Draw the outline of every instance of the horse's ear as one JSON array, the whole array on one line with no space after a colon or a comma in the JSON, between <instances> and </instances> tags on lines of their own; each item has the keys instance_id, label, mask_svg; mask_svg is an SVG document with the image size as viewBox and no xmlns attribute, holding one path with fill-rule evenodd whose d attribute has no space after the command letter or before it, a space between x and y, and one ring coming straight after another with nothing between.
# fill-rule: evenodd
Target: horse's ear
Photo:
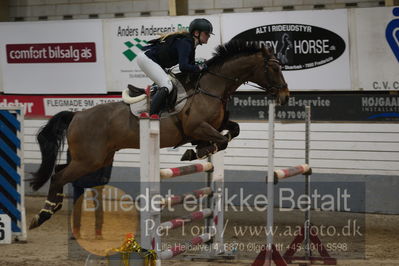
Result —
<instances>
[{"instance_id":1,"label":"horse's ear","mask_svg":"<svg viewBox=\"0 0 399 266\"><path fill-rule=\"evenodd\" d=\"M269 50L269 47L262 43L261 42L260 47L264 58L265 57L267 56L271 53L267 50Z\"/></svg>"},{"instance_id":2,"label":"horse's ear","mask_svg":"<svg viewBox=\"0 0 399 266\"><path fill-rule=\"evenodd\" d=\"M274 50L272 46L267 46L267 49L269 53L269 55L273 55L274 54Z\"/></svg>"}]
</instances>

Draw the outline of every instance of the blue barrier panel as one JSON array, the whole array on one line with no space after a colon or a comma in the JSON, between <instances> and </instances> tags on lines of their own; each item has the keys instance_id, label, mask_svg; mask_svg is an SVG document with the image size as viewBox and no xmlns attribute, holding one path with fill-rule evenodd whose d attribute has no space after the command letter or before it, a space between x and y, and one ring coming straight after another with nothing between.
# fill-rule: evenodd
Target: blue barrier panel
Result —
<instances>
[{"instance_id":1,"label":"blue barrier panel","mask_svg":"<svg viewBox=\"0 0 399 266\"><path fill-rule=\"evenodd\" d=\"M19 107L1 107L0 110L0 192L0 213L10 216L12 223L12 227L13 237L19 240L26 240L26 226L24 200L24 186L23 182L24 178L23 149L23 119L24 121L23 109Z\"/></svg>"}]
</instances>

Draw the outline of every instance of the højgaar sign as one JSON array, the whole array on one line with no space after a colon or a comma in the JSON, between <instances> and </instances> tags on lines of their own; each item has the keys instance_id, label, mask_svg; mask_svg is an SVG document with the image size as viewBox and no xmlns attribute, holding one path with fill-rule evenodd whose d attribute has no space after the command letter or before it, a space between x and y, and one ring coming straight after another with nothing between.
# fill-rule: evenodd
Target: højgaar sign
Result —
<instances>
[{"instance_id":1,"label":"h\u00f8jgaar sign","mask_svg":"<svg viewBox=\"0 0 399 266\"><path fill-rule=\"evenodd\" d=\"M238 34L232 39L242 39L251 42L256 42L271 47L283 66L283 70L300 70L314 68L330 63L340 57L344 52L346 48L345 41L337 34L329 30L315 26L303 24L270 24L252 28Z\"/></svg>"}]
</instances>

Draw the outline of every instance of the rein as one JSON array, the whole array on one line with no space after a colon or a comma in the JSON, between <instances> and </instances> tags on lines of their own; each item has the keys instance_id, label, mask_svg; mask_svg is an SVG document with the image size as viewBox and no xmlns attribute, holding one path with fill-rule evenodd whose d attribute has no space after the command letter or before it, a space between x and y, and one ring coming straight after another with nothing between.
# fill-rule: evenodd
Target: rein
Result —
<instances>
[{"instance_id":1,"label":"rein","mask_svg":"<svg viewBox=\"0 0 399 266\"><path fill-rule=\"evenodd\" d=\"M197 81L194 92L185 98L189 98L194 95L198 93L201 93L211 97L217 98L224 103L228 102L224 99L229 97L219 96L211 93L201 88L199 85L200 78L202 77L203 73L201 73L200 76ZM255 84L250 84L248 81L241 83L250 86L254 88L259 89L268 93L275 93L286 86L286 85L283 84L277 87L278 86L269 86L265 88ZM226 80L232 81L235 83L239 83L240 79L236 77L234 78L223 75L209 70L206 70L205 74L206 73L222 78ZM269 61L274 62L278 64L280 64L280 63L277 59L273 58L264 58L265 65L265 69L264 72L266 73L268 72L268 68L266 66Z\"/></svg>"},{"instance_id":2,"label":"rein","mask_svg":"<svg viewBox=\"0 0 399 266\"><path fill-rule=\"evenodd\" d=\"M263 91L273 93L283 88L284 88L285 85L283 85L276 87L277 86L262 87L255 84L251 84L247 81L242 83L243 84L250 86L254 88L259 89ZM222 78L226 80L232 81L236 83L239 83L239 78L233 78L214 72L207 70L206 72L212 75ZM269 61L274 62L280 65L280 61L274 58L264 58L265 65L265 67ZM264 72L267 73L268 70L266 66Z\"/></svg>"},{"instance_id":3,"label":"rein","mask_svg":"<svg viewBox=\"0 0 399 266\"><path fill-rule=\"evenodd\" d=\"M221 74L209 71L206 72L215 76L223 78L223 79L232 81L236 83L240 82L238 78L233 78L222 75ZM248 81L241 83L253 87L267 92L268 91L273 90L273 87L267 88L262 87L254 84L250 84Z\"/></svg>"}]
</instances>

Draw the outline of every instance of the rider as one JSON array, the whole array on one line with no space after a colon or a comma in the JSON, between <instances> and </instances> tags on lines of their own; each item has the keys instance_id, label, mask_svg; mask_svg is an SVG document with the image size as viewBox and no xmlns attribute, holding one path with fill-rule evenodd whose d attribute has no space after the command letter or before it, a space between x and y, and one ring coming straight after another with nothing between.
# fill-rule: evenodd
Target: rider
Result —
<instances>
[{"instance_id":1,"label":"rider","mask_svg":"<svg viewBox=\"0 0 399 266\"><path fill-rule=\"evenodd\" d=\"M204 71L207 67L204 63L200 64L195 64L195 50L197 45L206 44L213 30L213 26L207 19L201 18L197 18L192 21L189 26L189 32L176 32L168 34L156 40L150 41L151 45L145 47L144 52L139 54L137 58L137 63L140 68L152 81L156 83L159 87L155 95L153 96L150 110L150 114L158 114L168 95L173 88L173 84L164 69L179 64L180 71L186 73L192 73Z\"/></svg>"}]
</instances>

